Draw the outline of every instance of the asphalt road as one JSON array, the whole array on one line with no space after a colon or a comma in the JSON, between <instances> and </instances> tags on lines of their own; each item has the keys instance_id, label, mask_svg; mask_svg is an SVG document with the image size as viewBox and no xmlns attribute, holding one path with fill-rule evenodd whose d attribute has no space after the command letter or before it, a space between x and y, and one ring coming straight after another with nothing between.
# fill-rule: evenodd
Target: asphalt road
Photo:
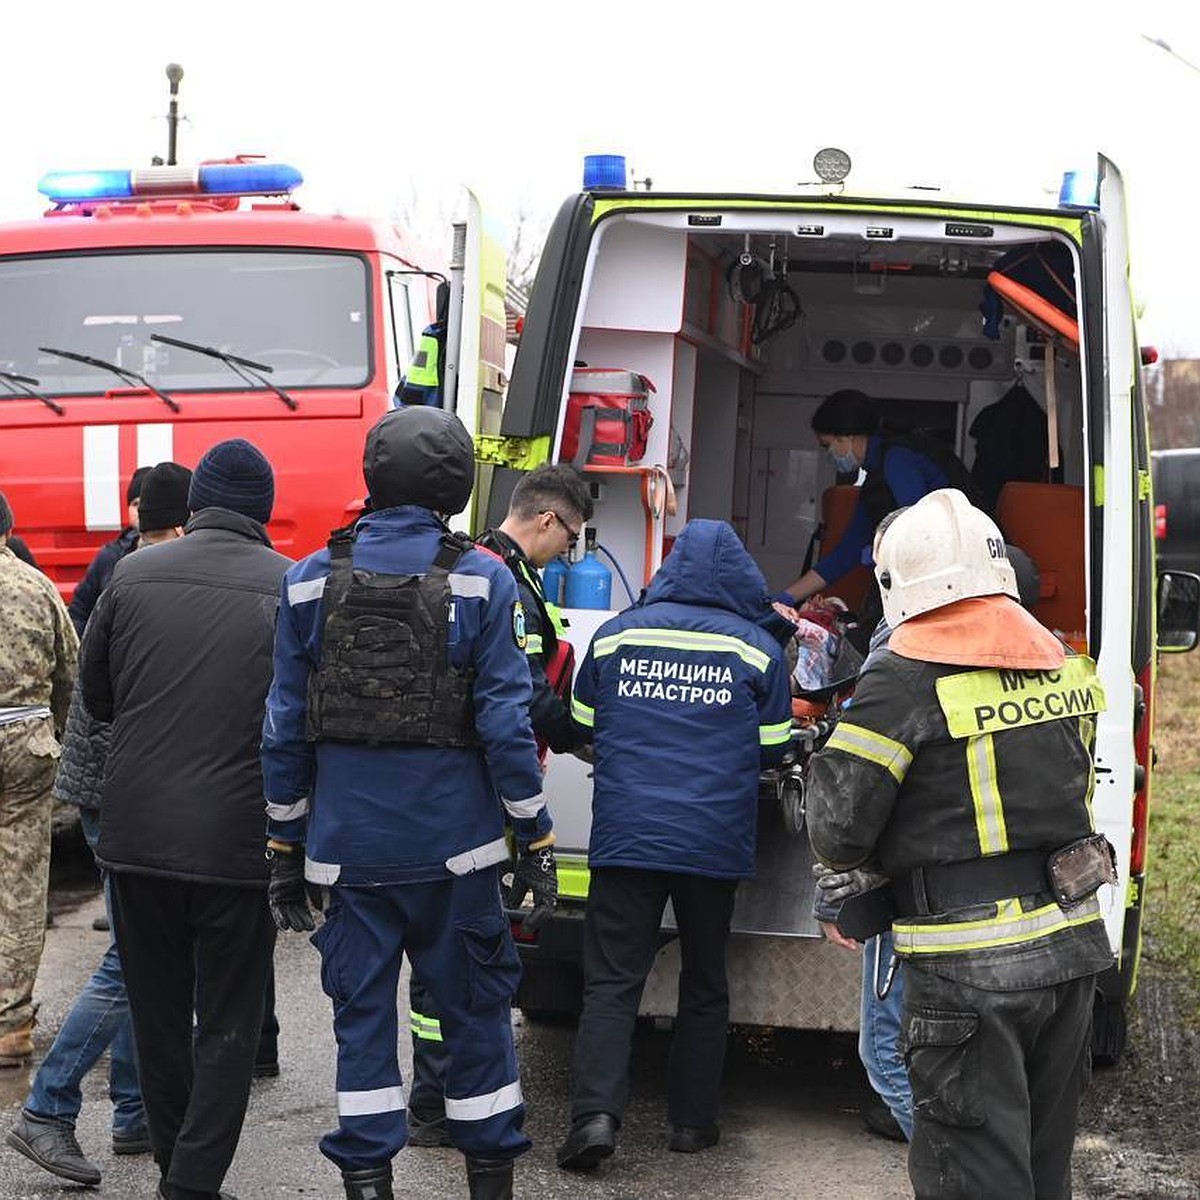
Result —
<instances>
[{"instance_id":1,"label":"asphalt road","mask_svg":"<svg viewBox=\"0 0 1200 1200\"><path fill-rule=\"evenodd\" d=\"M868 1093L851 1037L734 1032L727 1066L721 1144L691 1157L666 1151L664 1081L669 1032L641 1029L635 1041L631 1100L615 1156L590 1178L563 1173L554 1164L554 1150L568 1126L574 1029L529 1023L513 1013L534 1149L517 1164L516 1196L526 1198L589 1197L628 1200L765 1197L883 1200L910 1196L902 1148L865 1132L857 1110ZM320 1134L335 1125L334 1048L327 1001L319 987L317 953L300 934L281 935L276 955L281 1075L255 1083L240 1146L225 1185L240 1200L280 1197L333 1200L344 1197L338 1173L315 1149ZM114 1157L109 1144L111 1114L103 1062L84 1083L85 1104L76 1130L85 1152L104 1174L99 1189L87 1189L55 1179L0 1143L0 1199L19 1200L54 1196L153 1197L157 1171L149 1157ZM106 935L91 931L91 919L103 910L98 896L84 893L78 905L58 912L48 938L36 992L41 1005L34 1070L80 986L99 959ZM457 1151L412 1149L395 1158L396 1194L417 1199L466 1196L465 1173ZM1 1071L0 1126L6 1132L27 1092L29 1071ZM404 1038L401 1061L411 1057Z\"/></svg>"}]
</instances>

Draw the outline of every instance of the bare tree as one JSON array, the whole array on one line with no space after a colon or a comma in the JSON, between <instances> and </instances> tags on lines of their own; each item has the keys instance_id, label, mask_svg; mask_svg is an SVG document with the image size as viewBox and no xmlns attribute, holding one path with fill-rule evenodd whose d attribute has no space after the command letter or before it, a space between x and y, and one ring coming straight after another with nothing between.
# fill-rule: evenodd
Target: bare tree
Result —
<instances>
[{"instance_id":1,"label":"bare tree","mask_svg":"<svg viewBox=\"0 0 1200 1200\"><path fill-rule=\"evenodd\" d=\"M390 219L417 242L444 255L449 255L451 225L462 218L458 210L462 194L456 189L453 197L445 191L428 188L419 190L411 184L407 194L392 206ZM534 279L548 223L544 217L533 214L522 204L505 224L508 234L508 280L520 291L528 293Z\"/></svg>"}]
</instances>

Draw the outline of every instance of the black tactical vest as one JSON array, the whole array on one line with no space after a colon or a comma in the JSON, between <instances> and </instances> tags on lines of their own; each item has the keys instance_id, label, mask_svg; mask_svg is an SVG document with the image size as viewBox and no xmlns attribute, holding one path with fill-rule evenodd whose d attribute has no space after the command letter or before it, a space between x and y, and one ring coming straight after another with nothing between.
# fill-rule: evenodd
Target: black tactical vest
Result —
<instances>
[{"instance_id":1,"label":"black tactical vest","mask_svg":"<svg viewBox=\"0 0 1200 1200\"><path fill-rule=\"evenodd\" d=\"M423 575L388 575L353 568L353 530L339 530L330 538L331 571L324 594L325 612L320 665L308 678L307 739L379 745L428 745L442 747L474 747L480 744L474 721L473 670L455 668L449 661L448 642L452 603L448 575L472 544L466 536L447 534L429 570Z\"/></svg>"}]
</instances>

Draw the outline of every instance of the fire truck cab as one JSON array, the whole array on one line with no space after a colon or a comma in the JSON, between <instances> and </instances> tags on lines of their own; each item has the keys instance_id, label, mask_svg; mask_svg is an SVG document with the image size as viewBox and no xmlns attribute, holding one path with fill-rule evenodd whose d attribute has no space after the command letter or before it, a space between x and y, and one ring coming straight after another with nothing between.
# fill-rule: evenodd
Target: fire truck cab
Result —
<instances>
[{"instance_id":1,"label":"fire truck cab","mask_svg":"<svg viewBox=\"0 0 1200 1200\"><path fill-rule=\"evenodd\" d=\"M245 437L265 452L276 473L276 504L269 531L276 548L294 557L312 551L362 507L361 451L366 430L390 406L422 328L434 318L437 280L451 275L451 327L462 334L447 350L446 377L457 385L458 411L473 432L488 422L484 408L498 408L505 340L504 249L485 229L473 195L466 224L456 231L455 263L445 264L390 225L361 218L304 213L292 197L301 173L284 164L239 159L190 167L51 173L40 184L51 205L40 219L0 225L0 484L14 507L18 531L67 599L95 553L126 522L125 488L134 468L170 459L191 467L210 446L226 437Z\"/></svg>"}]
</instances>

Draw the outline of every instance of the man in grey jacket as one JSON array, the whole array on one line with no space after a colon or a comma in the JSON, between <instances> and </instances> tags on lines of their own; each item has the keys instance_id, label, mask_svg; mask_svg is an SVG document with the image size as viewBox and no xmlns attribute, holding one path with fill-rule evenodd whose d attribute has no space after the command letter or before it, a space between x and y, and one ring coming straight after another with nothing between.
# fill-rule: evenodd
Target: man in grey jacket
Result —
<instances>
[{"instance_id":1,"label":"man in grey jacket","mask_svg":"<svg viewBox=\"0 0 1200 1200\"><path fill-rule=\"evenodd\" d=\"M271 665L279 586L290 560L272 551L265 528L274 504L272 467L252 444L237 438L212 447L195 468L189 494L190 519L183 539L142 551L120 562L88 625L80 672L84 701L95 718L112 721L113 731L103 794L98 860L112 875L113 914L138 1050L143 1095L154 1153L162 1173L159 1195L167 1200L215 1200L236 1148L248 1099L275 930L266 901L265 825L259 743Z\"/></svg>"}]
</instances>

